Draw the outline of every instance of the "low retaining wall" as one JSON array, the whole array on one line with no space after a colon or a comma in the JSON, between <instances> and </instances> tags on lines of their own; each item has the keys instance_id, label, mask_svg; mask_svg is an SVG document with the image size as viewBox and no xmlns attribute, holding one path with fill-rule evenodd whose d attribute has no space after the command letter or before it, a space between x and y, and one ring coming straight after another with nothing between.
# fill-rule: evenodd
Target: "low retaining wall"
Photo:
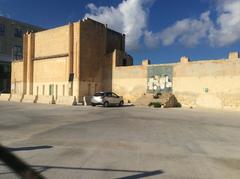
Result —
<instances>
[{"instance_id":1,"label":"low retaining wall","mask_svg":"<svg viewBox=\"0 0 240 179\"><path fill-rule=\"evenodd\" d=\"M11 94L11 96L10 101L13 102L22 102L23 98L23 93L22 95L18 94Z\"/></svg>"},{"instance_id":2,"label":"low retaining wall","mask_svg":"<svg viewBox=\"0 0 240 179\"><path fill-rule=\"evenodd\" d=\"M7 94L3 93L1 94L0 95L0 101L9 101L11 97L11 94Z\"/></svg>"},{"instance_id":3,"label":"low retaining wall","mask_svg":"<svg viewBox=\"0 0 240 179\"><path fill-rule=\"evenodd\" d=\"M228 94L230 93L223 93L217 94L211 93L205 94L185 93L175 93L176 97L183 107L203 108L213 109L226 110L236 111L240 111L240 93Z\"/></svg>"},{"instance_id":4,"label":"low retaining wall","mask_svg":"<svg viewBox=\"0 0 240 179\"><path fill-rule=\"evenodd\" d=\"M37 101L35 102L42 104L55 104L54 96L44 96L38 95L37 97Z\"/></svg>"},{"instance_id":5,"label":"low retaining wall","mask_svg":"<svg viewBox=\"0 0 240 179\"><path fill-rule=\"evenodd\" d=\"M56 102L56 104L65 105L77 105L77 98L74 96L58 96Z\"/></svg>"},{"instance_id":6,"label":"low retaining wall","mask_svg":"<svg viewBox=\"0 0 240 179\"><path fill-rule=\"evenodd\" d=\"M36 103L37 101L37 96L35 95L24 95L22 102L25 103Z\"/></svg>"}]
</instances>

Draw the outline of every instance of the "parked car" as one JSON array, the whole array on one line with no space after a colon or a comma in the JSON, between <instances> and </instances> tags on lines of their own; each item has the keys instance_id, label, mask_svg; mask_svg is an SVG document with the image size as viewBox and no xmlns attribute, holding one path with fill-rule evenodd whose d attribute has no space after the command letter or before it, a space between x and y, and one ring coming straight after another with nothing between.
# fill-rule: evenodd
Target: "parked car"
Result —
<instances>
[{"instance_id":1,"label":"parked car","mask_svg":"<svg viewBox=\"0 0 240 179\"><path fill-rule=\"evenodd\" d=\"M105 106L103 107L109 107L107 106L114 105L123 106L124 104L123 98L122 96L118 96L118 95L112 92L98 92L91 98L91 102L92 106L101 105Z\"/></svg>"}]
</instances>

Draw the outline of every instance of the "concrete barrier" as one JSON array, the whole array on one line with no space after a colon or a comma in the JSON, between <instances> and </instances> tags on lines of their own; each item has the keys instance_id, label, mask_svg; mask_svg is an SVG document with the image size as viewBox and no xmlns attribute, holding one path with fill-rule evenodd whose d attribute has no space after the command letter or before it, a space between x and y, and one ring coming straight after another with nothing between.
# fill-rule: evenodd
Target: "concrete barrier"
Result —
<instances>
[{"instance_id":1,"label":"concrete barrier","mask_svg":"<svg viewBox=\"0 0 240 179\"><path fill-rule=\"evenodd\" d=\"M1 93L0 96L0 101L9 101L11 97L11 94L3 93Z\"/></svg>"},{"instance_id":2,"label":"concrete barrier","mask_svg":"<svg viewBox=\"0 0 240 179\"><path fill-rule=\"evenodd\" d=\"M37 101L37 96L35 95L24 95L22 102L25 103L36 103Z\"/></svg>"},{"instance_id":3,"label":"concrete barrier","mask_svg":"<svg viewBox=\"0 0 240 179\"><path fill-rule=\"evenodd\" d=\"M22 102L23 96L23 94L11 94L11 96L10 101L13 102Z\"/></svg>"},{"instance_id":4,"label":"concrete barrier","mask_svg":"<svg viewBox=\"0 0 240 179\"><path fill-rule=\"evenodd\" d=\"M56 104L65 105L77 105L77 100L75 96L58 96L56 102Z\"/></svg>"},{"instance_id":5,"label":"concrete barrier","mask_svg":"<svg viewBox=\"0 0 240 179\"><path fill-rule=\"evenodd\" d=\"M46 96L38 95L37 97L37 101L35 102L42 104L55 104L54 96Z\"/></svg>"},{"instance_id":6,"label":"concrete barrier","mask_svg":"<svg viewBox=\"0 0 240 179\"><path fill-rule=\"evenodd\" d=\"M91 100L92 96L84 96L83 98L83 102L84 106L91 105Z\"/></svg>"}]
</instances>

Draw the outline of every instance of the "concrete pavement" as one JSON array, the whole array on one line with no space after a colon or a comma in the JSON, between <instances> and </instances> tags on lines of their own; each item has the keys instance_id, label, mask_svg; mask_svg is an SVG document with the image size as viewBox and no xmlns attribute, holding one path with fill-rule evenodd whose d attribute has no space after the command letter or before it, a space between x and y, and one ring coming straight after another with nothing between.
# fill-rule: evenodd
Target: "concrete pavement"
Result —
<instances>
[{"instance_id":1,"label":"concrete pavement","mask_svg":"<svg viewBox=\"0 0 240 179\"><path fill-rule=\"evenodd\" d=\"M88 178L151 178L170 179L174 178L181 179L239 179L240 173L240 113L189 109L158 109L139 107L108 108L96 107L65 106L32 104L27 104L0 102L0 141L12 151L27 162L47 178ZM4 164L0 162L0 178L16 178L15 174L10 171Z\"/></svg>"}]
</instances>

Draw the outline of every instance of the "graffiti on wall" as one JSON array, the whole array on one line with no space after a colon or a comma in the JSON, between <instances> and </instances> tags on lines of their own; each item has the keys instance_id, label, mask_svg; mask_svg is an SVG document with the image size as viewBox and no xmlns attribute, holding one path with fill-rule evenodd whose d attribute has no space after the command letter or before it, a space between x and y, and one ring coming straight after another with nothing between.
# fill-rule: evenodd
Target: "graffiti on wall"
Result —
<instances>
[{"instance_id":1,"label":"graffiti on wall","mask_svg":"<svg viewBox=\"0 0 240 179\"><path fill-rule=\"evenodd\" d=\"M147 91L151 93L164 92L172 92L172 85L173 87L172 80L172 66L151 66L149 67L148 68L148 78Z\"/></svg>"}]
</instances>

